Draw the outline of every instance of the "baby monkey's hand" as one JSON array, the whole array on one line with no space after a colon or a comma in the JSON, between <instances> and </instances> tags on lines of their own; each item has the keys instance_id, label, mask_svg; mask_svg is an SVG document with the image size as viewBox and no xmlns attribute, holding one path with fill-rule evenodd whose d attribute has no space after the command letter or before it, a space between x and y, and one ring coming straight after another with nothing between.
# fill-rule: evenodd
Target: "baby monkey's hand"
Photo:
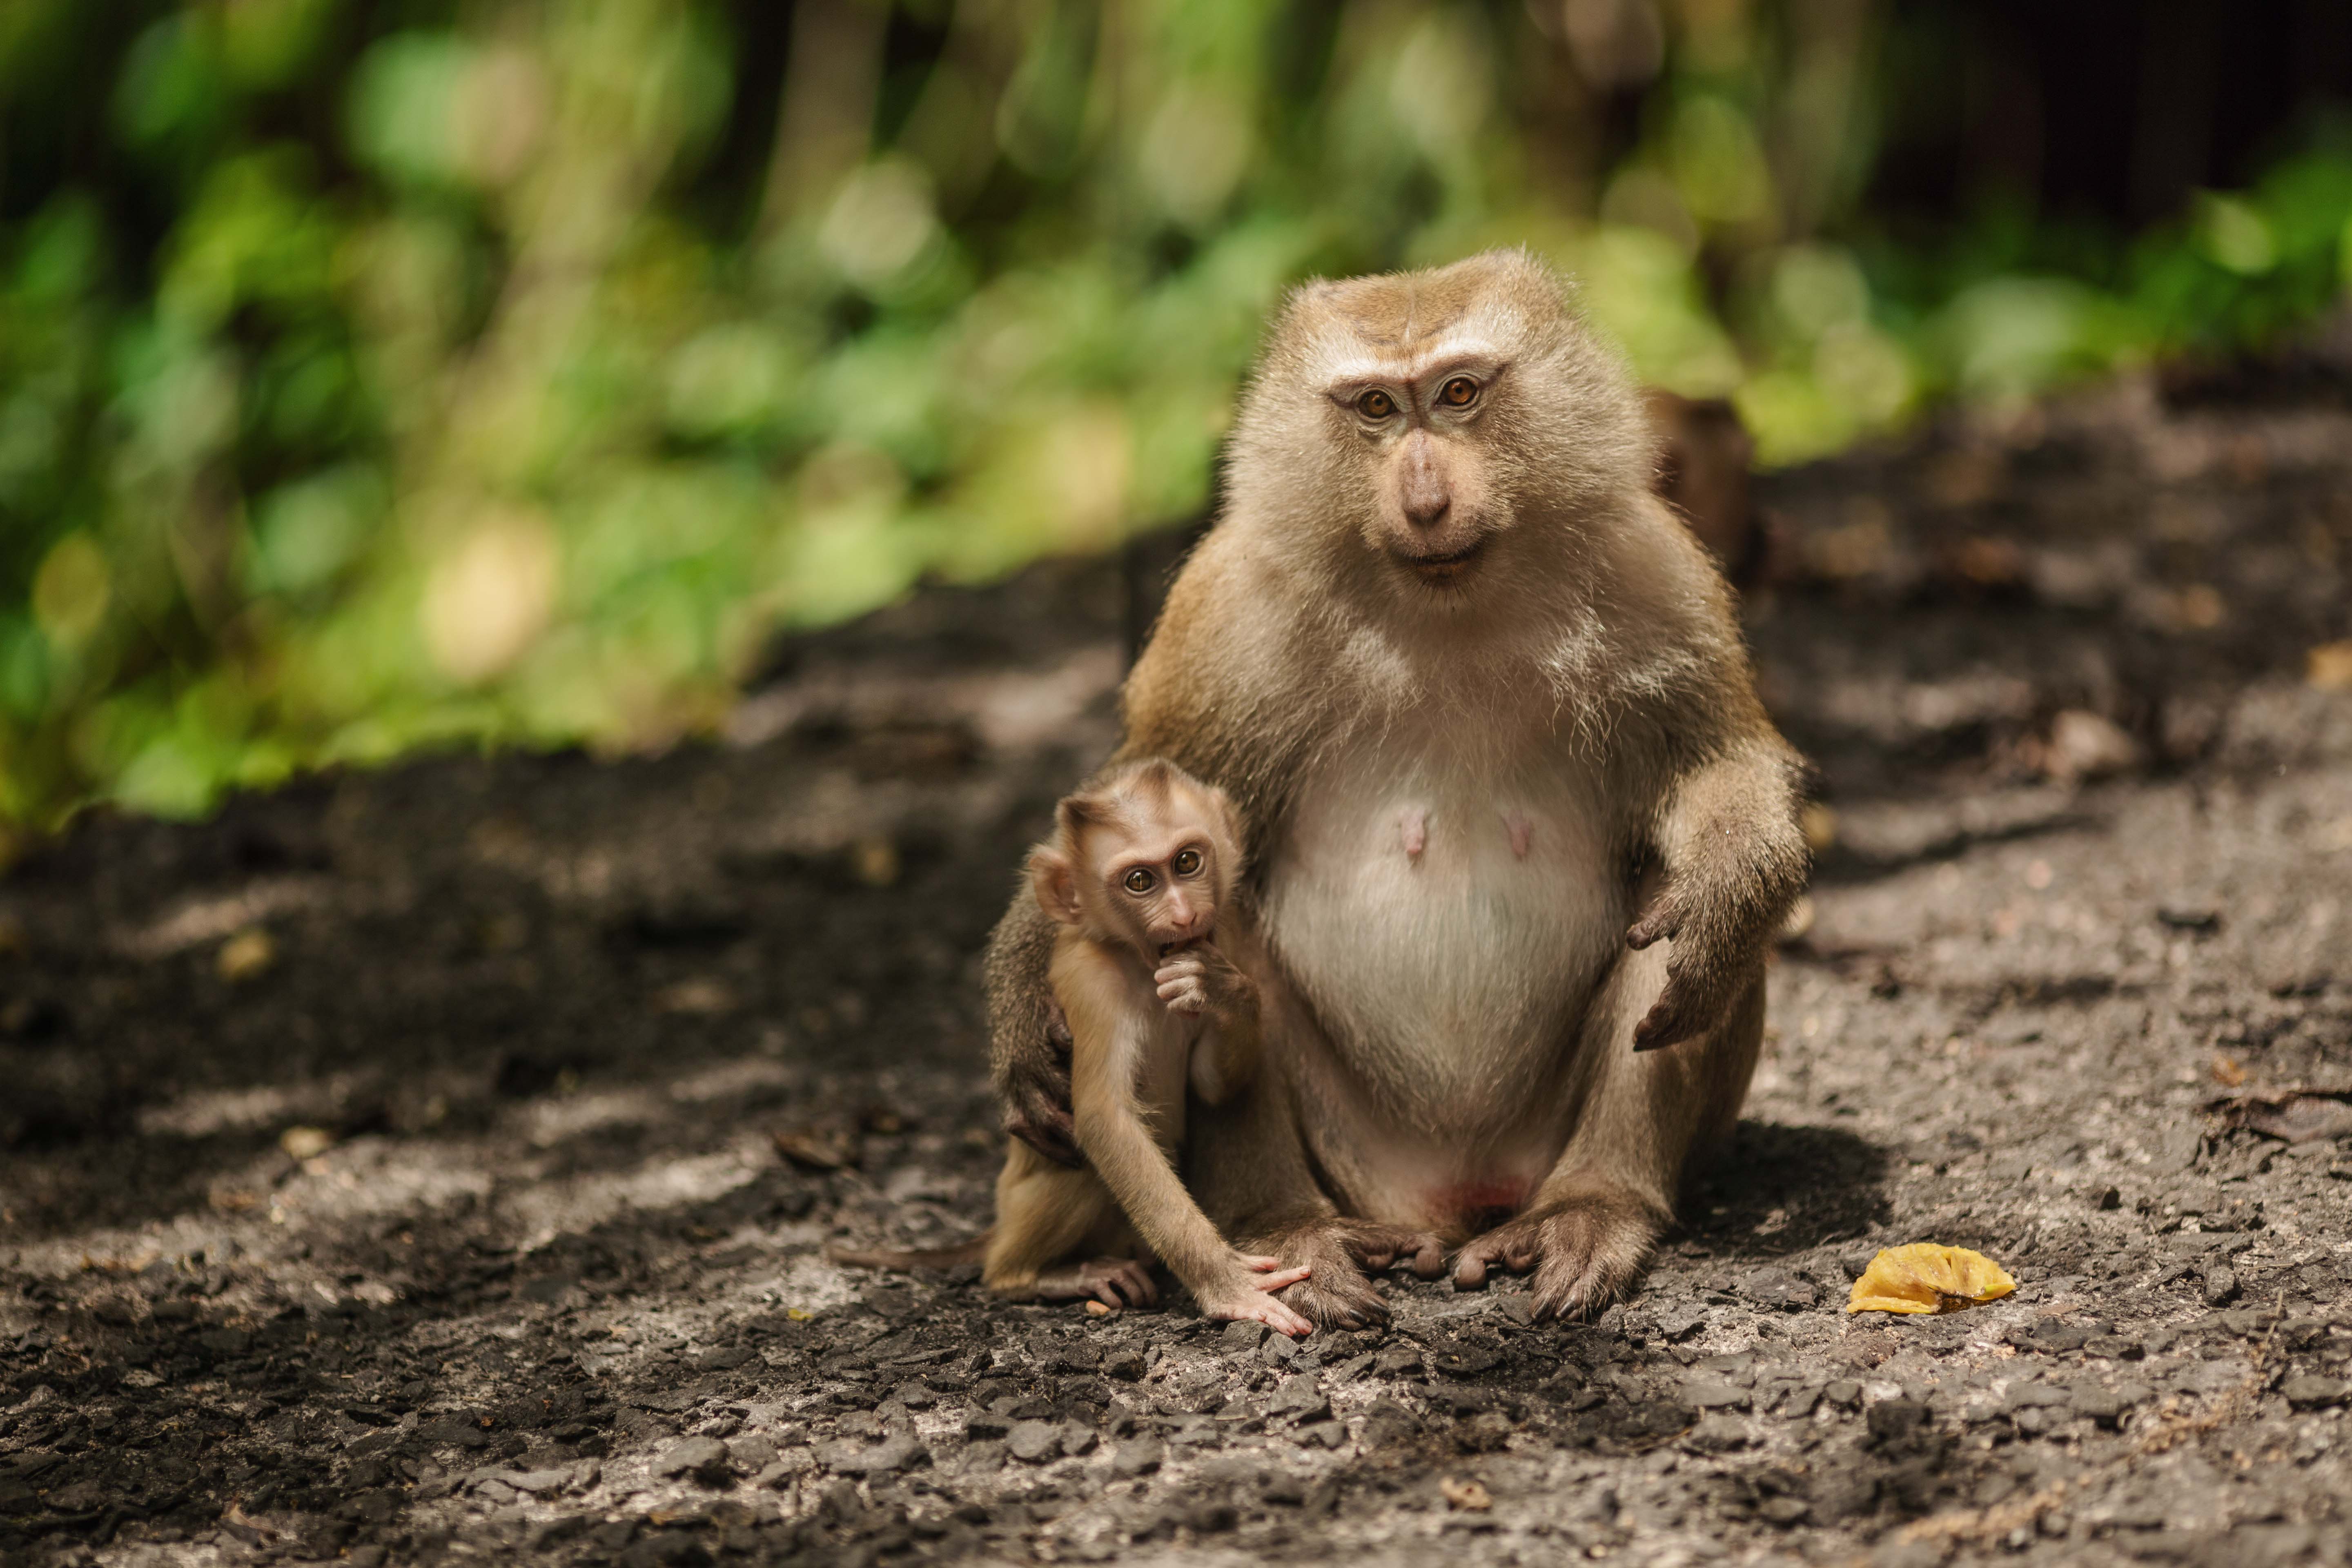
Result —
<instances>
[{"instance_id":1,"label":"baby monkey's hand","mask_svg":"<svg viewBox=\"0 0 2352 1568\"><path fill-rule=\"evenodd\" d=\"M1311 1266L1288 1266L1276 1257L1235 1253L1228 1260L1229 1267L1220 1280L1195 1293L1204 1316L1213 1321L1256 1321L1295 1339L1313 1332L1312 1322L1276 1299L1273 1293L1310 1277Z\"/></svg>"},{"instance_id":2,"label":"baby monkey's hand","mask_svg":"<svg viewBox=\"0 0 2352 1568\"><path fill-rule=\"evenodd\" d=\"M1165 952L1154 975L1158 994L1171 1012L1193 1017L1211 1011L1227 1012L1250 983L1223 954L1206 943L1194 942Z\"/></svg>"}]
</instances>

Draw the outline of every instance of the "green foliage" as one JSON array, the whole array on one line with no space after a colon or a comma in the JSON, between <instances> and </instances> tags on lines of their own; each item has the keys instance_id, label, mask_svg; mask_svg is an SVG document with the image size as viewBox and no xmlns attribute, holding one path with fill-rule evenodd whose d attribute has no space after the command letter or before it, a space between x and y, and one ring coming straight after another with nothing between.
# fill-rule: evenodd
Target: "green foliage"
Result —
<instances>
[{"instance_id":1,"label":"green foliage","mask_svg":"<svg viewBox=\"0 0 2352 1568\"><path fill-rule=\"evenodd\" d=\"M12 153L0 224L0 820L44 826L91 798L180 814L297 769L464 740L649 745L711 726L776 630L859 614L928 576L967 582L1201 515L1232 399L1265 314L1297 278L1445 259L1491 243L1528 244L1581 277L1590 310L1651 382L1738 401L1769 463L1790 463L1895 427L1938 397L2004 400L2163 353L2265 342L2337 297L2352 243L2352 154L2311 153L2248 192L2210 194L2167 231L2061 257L2034 226L1993 216L1934 250L1885 242L1854 205L1875 147L1862 14L1845 35L1800 30L1773 5L1684 7L1655 46L1637 134L1607 158L1605 73L1506 2L1256 5L1234 0L798 0L780 110L761 86L751 9L688 0L359 5L355 0L15 0L0 21L0 142Z\"/></svg>"}]
</instances>

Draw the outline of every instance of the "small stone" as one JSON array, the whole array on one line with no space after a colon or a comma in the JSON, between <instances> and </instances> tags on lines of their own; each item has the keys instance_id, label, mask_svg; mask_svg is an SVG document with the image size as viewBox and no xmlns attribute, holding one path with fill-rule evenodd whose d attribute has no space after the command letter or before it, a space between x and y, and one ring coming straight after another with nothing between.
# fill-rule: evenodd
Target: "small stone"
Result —
<instances>
[{"instance_id":1,"label":"small stone","mask_svg":"<svg viewBox=\"0 0 2352 1568\"><path fill-rule=\"evenodd\" d=\"M1102 1370L1107 1376L1124 1382L1133 1383L1141 1380L1147 1369L1145 1358L1139 1351L1130 1348L1122 1348L1109 1352L1103 1358Z\"/></svg>"},{"instance_id":2,"label":"small stone","mask_svg":"<svg viewBox=\"0 0 2352 1568\"><path fill-rule=\"evenodd\" d=\"M1685 1402L1702 1410L1745 1409L1750 1405L1750 1395L1748 1391L1713 1378L1691 1378L1685 1381L1681 1393Z\"/></svg>"},{"instance_id":3,"label":"small stone","mask_svg":"<svg viewBox=\"0 0 2352 1568\"><path fill-rule=\"evenodd\" d=\"M1239 1524L1239 1510L1231 1502L1202 1502L1193 1506L1185 1513L1185 1521L1193 1531L1202 1534L1217 1533L1233 1530Z\"/></svg>"},{"instance_id":4,"label":"small stone","mask_svg":"<svg viewBox=\"0 0 2352 1568\"><path fill-rule=\"evenodd\" d=\"M730 1457L735 1467L746 1473L758 1474L777 1459L779 1450L773 1440L764 1436L750 1435L727 1440L726 1445Z\"/></svg>"},{"instance_id":5,"label":"small stone","mask_svg":"<svg viewBox=\"0 0 2352 1568\"><path fill-rule=\"evenodd\" d=\"M1709 1414L1699 1421L1684 1440L1688 1446L1702 1453L1727 1453L1746 1446L1749 1439L1745 1425L1736 1417L1727 1414Z\"/></svg>"},{"instance_id":6,"label":"small stone","mask_svg":"<svg viewBox=\"0 0 2352 1568\"><path fill-rule=\"evenodd\" d=\"M1810 1504L1802 1499L1786 1496L1769 1498L1758 1509L1759 1517L1776 1526L1787 1528L1801 1522L1811 1511Z\"/></svg>"},{"instance_id":7,"label":"small stone","mask_svg":"<svg viewBox=\"0 0 2352 1568\"><path fill-rule=\"evenodd\" d=\"M1860 1384L1853 1380L1840 1379L1827 1384L1822 1390L1822 1396L1832 1405L1849 1409L1856 1407L1861 1403L1862 1392Z\"/></svg>"},{"instance_id":8,"label":"small stone","mask_svg":"<svg viewBox=\"0 0 2352 1568\"><path fill-rule=\"evenodd\" d=\"M1136 1438L1120 1443L1112 1455L1112 1468L1115 1475L1122 1479L1131 1479L1157 1471L1164 1460L1164 1447L1157 1439Z\"/></svg>"},{"instance_id":9,"label":"small stone","mask_svg":"<svg viewBox=\"0 0 2352 1568\"><path fill-rule=\"evenodd\" d=\"M1909 1399L1888 1399L1873 1405L1867 1414L1866 1422L1869 1433L1874 1439L1887 1441L1917 1432L1928 1424L1929 1412L1924 1404Z\"/></svg>"},{"instance_id":10,"label":"small stone","mask_svg":"<svg viewBox=\"0 0 2352 1568\"><path fill-rule=\"evenodd\" d=\"M672 1445L654 1461L649 1472L658 1479L667 1479L688 1474L719 1474L724 1472L729 1457L725 1446L716 1438L698 1436L687 1438Z\"/></svg>"},{"instance_id":11,"label":"small stone","mask_svg":"<svg viewBox=\"0 0 2352 1568\"><path fill-rule=\"evenodd\" d=\"M1307 1374L1298 1374L1285 1379L1267 1404L1267 1413L1271 1415L1288 1416L1303 1423L1317 1420L1329 1414L1330 1405L1317 1379Z\"/></svg>"},{"instance_id":12,"label":"small stone","mask_svg":"<svg viewBox=\"0 0 2352 1568\"><path fill-rule=\"evenodd\" d=\"M1008 1436L1013 1423L1003 1415L990 1410L973 1410L965 1420L965 1436L971 1440L1001 1439Z\"/></svg>"},{"instance_id":13,"label":"small stone","mask_svg":"<svg viewBox=\"0 0 2352 1568\"><path fill-rule=\"evenodd\" d=\"M2342 1404L2352 1388L2345 1381L2319 1374L2303 1374L2286 1380L2278 1390L2291 1405L2300 1408L2312 1408Z\"/></svg>"},{"instance_id":14,"label":"small stone","mask_svg":"<svg viewBox=\"0 0 2352 1568\"><path fill-rule=\"evenodd\" d=\"M1785 1395L1778 1410L1784 1418L1801 1419L1811 1417L1822 1398L1822 1388L1818 1385L1803 1385L1793 1389Z\"/></svg>"},{"instance_id":15,"label":"small stone","mask_svg":"<svg viewBox=\"0 0 2352 1568\"><path fill-rule=\"evenodd\" d=\"M1418 1347L1409 1343L1394 1343L1381 1348L1375 1356L1371 1370L1376 1375L1392 1377L1420 1377L1425 1373L1423 1354Z\"/></svg>"},{"instance_id":16,"label":"small stone","mask_svg":"<svg viewBox=\"0 0 2352 1568\"><path fill-rule=\"evenodd\" d=\"M2235 1271L2226 1267L2216 1267L2207 1269L2203 1277L2202 1287L2203 1299L2210 1305L2219 1305L2234 1298L2240 1289Z\"/></svg>"},{"instance_id":17,"label":"small stone","mask_svg":"<svg viewBox=\"0 0 2352 1568\"><path fill-rule=\"evenodd\" d=\"M2063 1406L2071 1403L2073 1397L2067 1390L2052 1384L2028 1382L2012 1384L2006 1394L2006 1405L2012 1411L2029 1408Z\"/></svg>"},{"instance_id":18,"label":"small stone","mask_svg":"<svg viewBox=\"0 0 2352 1568\"><path fill-rule=\"evenodd\" d=\"M1092 1452L1097 1444L1098 1435L1094 1428L1080 1422L1073 1421L1065 1424L1062 1447L1065 1454L1074 1457L1079 1457Z\"/></svg>"},{"instance_id":19,"label":"small stone","mask_svg":"<svg viewBox=\"0 0 2352 1568\"><path fill-rule=\"evenodd\" d=\"M1668 1342L1679 1342L1696 1335L1705 1328L1711 1316L1706 1308L1694 1305L1666 1307L1658 1312L1656 1320L1661 1335Z\"/></svg>"},{"instance_id":20,"label":"small stone","mask_svg":"<svg viewBox=\"0 0 2352 1568\"><path fill-rule=\"evenodd\" d=\"M1247 1354L1255 1351L1269 1331L1265 1325L1252 1320L1238 1320L1229 1324L1222 1333L1221 1340L1226 1350L1234 1353Z\"/></svg>"},{"instance_id":21,"label":"small stone","mask_svg":"<svg viewBox=\"0 0 2352 1568\"><path fill-rule=\"evenodd\" d=\"M1301 1445L1318 1447L1335 1450L1344 1446L1347 1439L1346 1428L1339 1421L1325 1420L1300 1426L1294 1435Z\"/></svg>"},{"instance_id":22,"label":"small stone","mask_svg":"<svg viewBox=\"0 0 2352 1568\"><path fill-rule=\"evenodd\" d=\"M1488 1453L1500 1451L1507 1446L1512 1428L1509 1418L1499 1412L1488 1411L1461 1422L1454 1431L1455 1444L1466 1453Z\"/></svg>"},{"instance_id":23,"label":"small stone","mask_svg":"<svg viewBox=\"0 0 2352 1568\"><path fill-rule=\"evenodd\" d=\"M1041 1464L1056 1458L1061 1451L1065 1435L1063 1426L1038 1420L1024 1420L1013 1424L1009 1435L1010 1451L1013 1458L1025 1463Z\"/></svg>"},{"instance_id":24,"label":"small stone","mask_svg":"<svg viewBox=\"0 0 2352 1568\"><path fill-rule=\"evenodd\" d=\"M2071 1404L2075 1414L2090 1418L2105 1428L2112 1429L2117 1426L2127 1405L2115 1392L2092 1386L2082 1386L2074 1391Z\"/></svg>"}]
</instances>

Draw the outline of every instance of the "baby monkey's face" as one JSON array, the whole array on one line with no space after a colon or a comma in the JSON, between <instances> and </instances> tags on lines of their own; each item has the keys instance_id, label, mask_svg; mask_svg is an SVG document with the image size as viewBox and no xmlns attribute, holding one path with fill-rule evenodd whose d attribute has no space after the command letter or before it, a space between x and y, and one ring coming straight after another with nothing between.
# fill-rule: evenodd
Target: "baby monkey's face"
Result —
<instances>
[{"instance_id":1,"label":"baby monkey's face","mask_svg":"<svg viewBox=\"0 0 2352 1568\"><path fill-rule=\"evenodd\" d=\"M1100 861L1099 900L1108 917L1147 952L1160 952L1208 939L1213 932L1218 903L1217 852L1213 838L1198 822L1161 818L1122 838ZM1095 836L1112 837L1097 828Z\"/></svg>"}]
</instances>

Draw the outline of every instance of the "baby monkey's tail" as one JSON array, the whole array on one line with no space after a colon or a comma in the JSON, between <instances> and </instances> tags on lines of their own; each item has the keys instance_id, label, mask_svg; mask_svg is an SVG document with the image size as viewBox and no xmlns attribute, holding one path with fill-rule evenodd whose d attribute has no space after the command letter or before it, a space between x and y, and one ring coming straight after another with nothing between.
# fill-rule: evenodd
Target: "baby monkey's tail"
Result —
<instances>
[{"instance_id":1,"label":"baby monkey's tail","mask_svg":"<svg viewBox=\"0 0 2352 1568\"><path fill-rule=\"evenodd\" d=\"M915 1250L859 1250L828 1247L826 1255L830 1260L841 1265L903 1271L918 1269L944 1270L982 1264L992 1232L983 1232L978 1237L951 1247Z\"/></svg>"}]
</instances>

